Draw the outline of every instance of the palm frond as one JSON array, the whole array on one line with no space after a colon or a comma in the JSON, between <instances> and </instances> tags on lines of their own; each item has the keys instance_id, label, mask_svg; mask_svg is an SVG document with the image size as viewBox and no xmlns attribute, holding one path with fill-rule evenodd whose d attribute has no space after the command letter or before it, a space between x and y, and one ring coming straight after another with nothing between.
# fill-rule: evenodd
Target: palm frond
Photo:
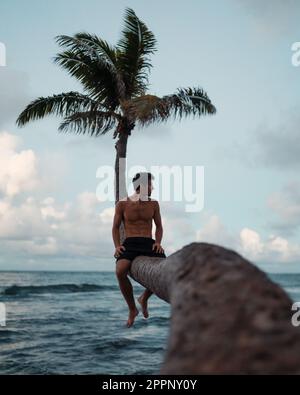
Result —
<instances>
[{"instance_id":1,"label":"palm frond","mask_svg":"<svg viewBox=\"0 0 300 395\"><path fill-rule=\"evenodd\" d=\"M65 118L59 127L59 132L73 132L76 134L88 134L96 137L104 134L116 126L116 119L110 112L98 111L88 111L86 112L79 112L71 115Z\"/></svg>"},{"instance_id":2,"label":"palm frond","mask_svg":"<svg viewBox=\"0 0 300 395\"><path fill-rule=\"evenodd\" d=\"M46 97L40 97L31 102L22 112L19 116L16 122L19 127L23 126L29 122L35 120L41 119L48 115L53 115L66 116L70 115L75 112L89 110L93 110L98 108L99 106L96 102L89 97L80 93L71 91L72 92L63 93Z\"/></svg>"},{"instance_id":3,"label":"palm frond","mask_svg":"<svg viewBox=\"0 0 300 395\"><path fill-rule=\"evenodd\" d=\"M126 101L123 105L127 115L134 121L138 122L140 126L145 126L157 122L164 122L171 118L180 120L184 117L193 116L194 118L208 114L214 114L216 110L208 96L201 88L179 88L175 94L164 96L161 98L154 95L146 95Z\"/></svg>"},{"instance_id":4,"label":"palm frond","mask_svg":"<svg viewBox=\"0 0 300 395\"><path fill-rule=\"evenodd\" d=\"M120 74L116 66L116 53L114 48L109 45L106 41L101 39L96 36L84 32L76 34L74 37L64 35L56 36L56 40L59 45L66 48L66 50L54 57L54 61L63 67L80 81L93 97L98 100L106 98L106 104L111 108L118 106L118 99L124 97L125 91L125 86Z\"/></svg>"},{"instance_id":5,"label":"palm frond","mask_svg":"<svg viewBox=\"0 0 300 395\"><path fill-rule=\"evenodd\" d=\"M132 9L127 7L125 13L125 24L121 38L116 47L118 52L117 60L119 69L122 71L123 80L126 87L126 96L129 98L139 95L144 94L148 86L148 78L149 72L152 66L149 55L154 53L156 50L156 40L154 35L140 19L136 15Z\"/></svg>"},{"instance_id":6,"label":"palm frond","mask_svg":"<svg viewBox=\"0 0 300 395\"><path fill-rule=\"evenodd\" d=\"M117 86L110 72L107 68L101 68L98 62L96 64L86 57L80 54L75 54L71 51L65 51L55 56L54 61L67 70L71 76L73 76L82 83L85 91L95 100L102 103L102 105L111 110L113 110L119 106L119 96L117 90Z\"/></svg>"},{"instance_id":7,"label":"palm frond","mask_svg":"<svg viewBox=\"0 0 300 395\"><path fill-rule=\"evenodd\" d=\"M115 49L111 46L104 40L95 35L92 35L86 32L80 32L73 36L61 35L55 37L57 43L62 46L66 47L75 52L79 50L82 53L84 53L90 57L95 60L100 60L106 62L108 67L109 67L116 72L116 56Z\"/></svg>"},{"instance_id":8,"label":"palm frond","mask_svg":"<svg viewBox=\"0 0 300 395\"><path fill-rule=\"evenodd\" d=\"M181 119L188 116L194 116L211 115L216 113L216 109L209 98L207 94L203 89L198 87L194 88L189 87L187 88L178 88L176 93L172 95L163 97L162 100L168 104L171 112L175 119Z\"/></svg>"}]
</instances>

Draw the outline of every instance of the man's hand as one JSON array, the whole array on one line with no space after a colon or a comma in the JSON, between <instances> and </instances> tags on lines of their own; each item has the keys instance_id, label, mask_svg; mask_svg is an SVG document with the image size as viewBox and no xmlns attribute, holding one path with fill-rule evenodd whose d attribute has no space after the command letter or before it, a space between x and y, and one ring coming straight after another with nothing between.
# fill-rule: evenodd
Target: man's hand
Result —
<instances>
[{"instance_id":1,"label":"man's hand","mask_svg":"<svg viewBox=\"0 0 300 395\"><path fill-rule=\"evenodd\" d=\"M157 242L153 244L152 249L153 250L159 253L164 253L164 250L160 244L161 243L157 243Z\"/></svg>"},{"instance_id":2,"label":"man's hand","mask_svg":"<svg viewBox=\"0 0 300 395\"><path fill-rule=\"evenodd\" d=\"M121 246L116 247L114 255L115 259L116 258L122 253L122 250L126 250L124 246L120 245Z\"/></svg>"}]
</instances>

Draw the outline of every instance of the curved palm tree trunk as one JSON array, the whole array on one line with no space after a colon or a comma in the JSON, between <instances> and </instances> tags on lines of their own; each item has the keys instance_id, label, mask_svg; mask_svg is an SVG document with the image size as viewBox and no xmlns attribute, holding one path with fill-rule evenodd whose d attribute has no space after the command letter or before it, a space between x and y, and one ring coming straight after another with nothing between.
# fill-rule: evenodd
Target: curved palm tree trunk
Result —
<instances>
[{"instance_id":1,"label":"curved palm tree trunk","mask_svg":"<svg viewBox=\"0 0 300 395\"><path fill-rule=\"evenodd\" d=\"M119 137L115 145L116 150L115 169L115 204L121 199L127 196L126 179L126 153L127 149L128 133L122 132L124 133L119 133ZM125 232L124 223L122 220L120 227L120 243L122 244L125 238Z\"/></svg>"},{"instance_id":2,"label":"curved palm tree trunk","mask_svg":"<svg viewBox=\"0 0 300 395\"><path fill-rule=\"evenodd\" d=\"M293 302L281 287L273 283L266 274L234 251L216 245L194 242L166 258L154 258L139 256L132 262L130 276L139 283L153 292L160 298L171 304L171 325L165 358L160 370L159 374L203 374L207 373L220 374L279 374L283 373L300 374L300 330L291 324L292 313L291 309Z\"/></svg>"}]
</instances>

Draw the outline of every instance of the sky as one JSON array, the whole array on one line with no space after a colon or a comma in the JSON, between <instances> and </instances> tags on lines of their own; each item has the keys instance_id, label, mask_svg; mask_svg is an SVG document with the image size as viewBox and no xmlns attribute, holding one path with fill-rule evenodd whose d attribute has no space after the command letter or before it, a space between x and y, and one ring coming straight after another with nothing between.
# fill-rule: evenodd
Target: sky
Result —
<instances>
[{"instance_id":1,"label":"sky","mask_svg":"<svg viewBox=\"0 0 300 395\"><path fill-rule=\"evenodd\" d=\"M300 272L300 135L299 131L300 69L292 64L292 44L300 40L299 20L300 2L296 0L232 0L144 1L54 0L50 2L43 0L2 0L0 6L0 41L6 47L6 66L0 66L0 270L115 270L111 230L115 202L98 200L96 192L99 181L95 175L100 166L114 166L115 154L113 131L98 138L58 133L61 118L49 117L18 128L15 121L27 104L35 98L73 90L82 92L82 86L52 61L60 49L54 38L62 34L71 35L83 31L95 34L115 46L121 34L126 6L130 7L155 35L158 49L152 56L149 93L161 96L174 93L180 87L203 87L218 110L216 115L178 121L171 120L164 124L134 129L128 143L127 167L144 166L148 171L153 166L204 166L204 208L197 212L186 212L184 202L160 201L164 231L162 244L168 256L191 242L208 242L232 248L267 272Z\"/></svg>"}]
</instances>

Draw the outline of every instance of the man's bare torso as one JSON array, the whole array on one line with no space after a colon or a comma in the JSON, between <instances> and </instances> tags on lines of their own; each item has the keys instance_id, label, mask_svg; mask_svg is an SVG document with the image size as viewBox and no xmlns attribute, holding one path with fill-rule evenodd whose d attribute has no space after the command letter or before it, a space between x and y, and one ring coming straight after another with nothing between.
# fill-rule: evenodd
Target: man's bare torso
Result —
<instances>
[{"instance_id":1,"label":"man's bare torso","mask_svg":"<svg viewBox=\"0 0 300 395\"><path fill-rule=\"evenodd\" d=\"M134 199L132 200L129 198L125 200L121 200L123 203L123 217L126 237L152 237L152 222L158 202L154 200L149 197L149 201L145 201L138 199Z\"/></svg>"}]
</instances>

